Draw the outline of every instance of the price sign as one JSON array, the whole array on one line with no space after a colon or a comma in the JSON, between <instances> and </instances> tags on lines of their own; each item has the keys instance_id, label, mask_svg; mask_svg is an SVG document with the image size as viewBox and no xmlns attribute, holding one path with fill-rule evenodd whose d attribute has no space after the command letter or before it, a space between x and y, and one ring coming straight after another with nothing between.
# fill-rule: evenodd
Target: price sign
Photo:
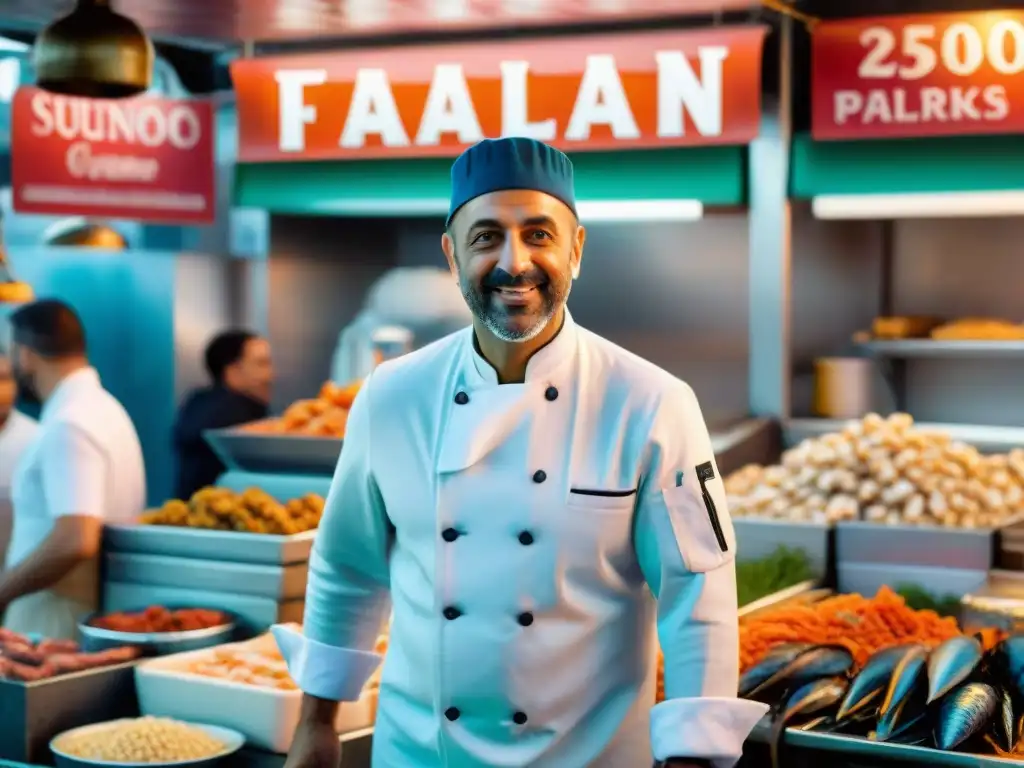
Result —
<instances>
[{"instance_id":1,"label":"price sign","mask_svg":"<svg viewBox=\"0 0 1024 768\"><path fill-rule=\"evenodd\" d=\"M1024 132L1024 11L1012 11L862 19L820 24L814 31L812 49L812 131L815 139L856 139Z\"/></svg>"}]
</instances>

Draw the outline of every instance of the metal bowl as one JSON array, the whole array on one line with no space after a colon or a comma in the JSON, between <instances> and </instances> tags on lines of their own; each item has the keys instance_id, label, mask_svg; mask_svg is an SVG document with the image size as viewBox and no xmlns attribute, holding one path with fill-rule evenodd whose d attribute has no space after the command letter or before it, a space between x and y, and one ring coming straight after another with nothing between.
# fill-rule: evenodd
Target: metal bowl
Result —
<instances>
[{"instance_id":1,"label":"metal bowl","mask_svg":"<svg viewBox=\"0 0 1024 768\"><path fill-rule=\"evenodd\" d=\"M202 759L155 763L115 762L76 757L63 752L56 746L61 739L70 735L80 735L103 730L123 721L117 720L73 729L60 734L50 741L50 749L54 755L57 768L94 768L101 766L108 768L159 768L164 767L187 768L211 768L219 764L225 758L239 751L245 745L245 737L240 733L232 729L197 723L183 723L204 731L212 737L224 743L225 750L214 756Z\"/></svg>"},{"instance_id":2,"label":"metal bowl","mask_svg":"<svg viewBox=\"0 0 1024 768\"><path fill-rule=\"evenodd\" d=\"M233 619L224 624L197 630L173 632L143 633L132 633L112 630L91 626L90 622L105 615L104 613L95 613L81 621L78 626L82 641L83 651L98 651L129 645L140 647L144 656L161 656L203 649L233 641L237 624ZM181 607L169 608L175 610Z\"/></svg>"}]
</instances>

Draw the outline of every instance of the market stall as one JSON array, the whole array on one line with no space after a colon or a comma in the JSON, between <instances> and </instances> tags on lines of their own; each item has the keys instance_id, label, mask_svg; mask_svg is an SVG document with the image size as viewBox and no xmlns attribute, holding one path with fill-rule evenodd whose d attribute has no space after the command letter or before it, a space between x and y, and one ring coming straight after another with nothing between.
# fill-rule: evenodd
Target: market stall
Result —
<instances>
[{"instance_id":1,"label":"market stall","mask_svg":"<svg viewBox=\"0 0 1024 768\"><path fill-rule=\"evenodd\" d=\"M586 266L572 293L571 308L580 323L682 376L695 386L723 453L758 430L736 431L747 416L747 323L744 294L735 287L746 276L747 249L745 144L758 132L763 27L717 27L712 29L622 33L400 48L238 60L232 66L240 124L236 201L271 211L270 292L266 308L270 337L283 360L278 407L312 396L327 377L338 336L362 308L367 289L391 268L445 268L439 243L449 191L449 170L453 156L480 137L512 133L542 137L573 153L581 219L589 229ZM627 312L609 312L633 294L646 297ZM318 306L317 323L300 322L309 303Z\"/></svg>"}]
</instances>

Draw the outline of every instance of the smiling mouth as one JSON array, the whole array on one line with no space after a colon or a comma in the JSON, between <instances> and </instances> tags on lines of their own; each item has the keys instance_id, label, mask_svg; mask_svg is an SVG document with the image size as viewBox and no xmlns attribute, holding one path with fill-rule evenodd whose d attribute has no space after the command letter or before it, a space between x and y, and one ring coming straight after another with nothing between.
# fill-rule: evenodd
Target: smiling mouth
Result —
<instances>
[{"instance_id":1,"label":"smiling mouth","mask_svg":"<svg viewBox=\"0 0 1024 768\"><path fill-rule=\"evenodd\" d=\"M491 289L501 302L508 306L522 306L528 304L538 292L538 286L521 286L519 287L499 287Z\"/></svg>"}]
</instances>

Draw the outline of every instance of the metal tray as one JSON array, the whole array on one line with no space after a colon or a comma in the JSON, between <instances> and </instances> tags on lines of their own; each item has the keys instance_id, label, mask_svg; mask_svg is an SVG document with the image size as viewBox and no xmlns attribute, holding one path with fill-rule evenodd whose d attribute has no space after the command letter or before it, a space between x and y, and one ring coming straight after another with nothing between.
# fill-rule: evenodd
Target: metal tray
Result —
<instances>
[{"instance_id":1,"label":"metal tray","mask_svg":"<svg viewBox=\"0 0 1024 768\"><path fill-rule=\"evenodd\" d=\"M56 735L73 728L99 722L138 715L134 676L135 661L56 677L30 683L0 680L0 757L21 762L51 764L49 742Z\"/></svg>"},{"instance_id":2,"label":"metal tray","mask_svg":"<svg viewBox=\"0 0 1024 768\"><path fill-rule=\"evenodd\" d=\"M248 432L238 428L210 430L203 433L203 437L226 466L230 469L264 473L291 473L333 476L343 444L342 439L289 435L272 435Z\"/></svg>"},{"instance_id":3,"label":"metal tray","mask_svg":"<svg viewBox=\"0 0 1024 768\"><path fill-rule=\"evenodd\" d=\"M1024 573L1009 571L992 571L985 584L978 589L963 597L961 610L963 623L978 626L994 626L1009 632L1024 632Z\"/></svg>"},{"instance_id":4,"label":"metal tray","mask_svg":"<svg viewBox=\"0 0 1024 768\"><path fill-rule=\"evenodd\" d=\"M103 585L103 612L134 610L140 606L153 605L184 605L222 610L233 614L237 621L242 635L258 634L267 631L273 624L290 622L301 623L305 600L276 601L270 598L204 590L191 590L179 588L105 581Z\"/></svg>"},{"instance_id":5,"label":"metal tray","mask_svg":"<svg viewBox=\"0 0 1024 768\"><path fill-rule=\"evenodd\" d=\"M238 624L232 620L227 623L198 630L171 632L137 633L118 631L92 626L91 621L106 614L95 613L78 623L78 630L83 639L83 646L90 651L101 651L106 649L130 645L142 649L143 654L149 656L160 656L203 649L229 642L233 639ZM145 610L144 606L135 608L133 612Z\"/></svg>"},{"instance_id":6,"label":"metal tray","mask_svg":"<svg viewBox=\"0 0 1024 768\"><path fill-rule=\"evenodd\" d=\"M820 579L828 573L829 545L832 529L826 525L759 518L737 517L732 520L737 542L737 558L741 560L754 560L768 557L781 546L802 551L806 554L813 572Z\"/></svg>"},{"instance_id":7,"label":"metal tray","mask_svg":"<svg viewBox=\"0 0 1024 768\"><path fill-rule=\"evenodd\" d=\"M968 570L989 571L995 560L996 530L960 529L918 526L884 525L861 522L840 522L836 529L836 556L838 566L847 563L880 563L902 565L917 565Z\"/></svg>"},{"instance_id":8,"label":"metal tray","mask_svg":"<svg viewBox=\"0 0 1024 768\"><path fill-rule=\"evenodd\" d=\"M739 619L754 617L763 612L774 610L787 605L798 604L804 605L814 603L833 594L832 590L825 588L820 588L818 582L813 580L803 582L767 596L741 607L738 612Z\"/></svg>"},{"instance_id":9,"label":"metal tray","mask_svg":"<svg viewBox=\"0 0 1024 768\"><path fill-rule=\"evenodd\" d=\"M836 580L838 591L846 593L856 593L868 596L874 595L882 585L894 588L906 586L915 586L938 598L949 596L961 597L974 591L984 584L990 573L986 570L978 570L915 565L898 565L886 563L862 563L840 562L836 569Z\"/></svg>"},{"instance_id":10,"label":"metal tray","mask_svg":"<svg viewBox=\"0 0 1024 768\"><path fill-rule=\"evenodd\" d=\"M291 565L264 565L123 552L108 552L105 557L105 579L117 582L223 592L271 598L278 601L304 598L309 563L298 563Z\"/></svg>"},{"instance_id":11,"label":"metal tray","mask_svg":"<svg viewBox=\"0 0 1024 768\"><path fill-rule=\"evenodd\" d=\"M871 760L883 760L914 763L931 768L946 766L957 768L1001 768L1008 765L1022 766L1021 761L1001 758L989 755L980 755L956 752L949 752L927 747L904 745L873 741L869 739L846 735L819 733L787 728L784 743L797 748L842 754L849 757L864 758L866 765L871 765ZM755 742L764 743L769 739L770 729L767 720L763 720L751 733L749 739Z\"/></svg>"},{"instance_id":12,"label":"metal tray","mask_svg":"<svg viewBox=\"0 0 1024 768\"><path fill-rule=\"evenodd\" d=\"M373 729L369 728L340 735L342 746L342 756L339 768L370 768ZM231 758L226 759L224 768L283 768L287 760L287 756L267 752L253 748L245 748Z\"/></svg>"},{"instance_id":13,"label":"metal tray","mask_svg":"<svg viewBox=\"0 0 1024 768\"><path fill-rule=\"evenodd\" d=\"M104 549L109 552L126 552L179 557L191 559L228 561L232 562L271 565L286 565L308 561L316 531L310 531L290 536L136 524L116 524L104 526Z\"/></svg>"}]
</instances>

